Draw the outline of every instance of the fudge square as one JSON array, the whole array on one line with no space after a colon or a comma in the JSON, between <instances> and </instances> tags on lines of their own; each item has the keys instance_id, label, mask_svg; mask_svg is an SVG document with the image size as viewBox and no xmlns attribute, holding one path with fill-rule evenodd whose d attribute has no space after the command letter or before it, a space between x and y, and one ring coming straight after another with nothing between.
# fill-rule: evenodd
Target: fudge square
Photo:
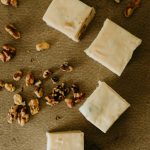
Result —
<instances>
[{"instance_id":1,"label":"fudge square","mask_svg":"<svg viewBox=\"0 0 150 150\"><path fill-rule=\"evenodd\" d=\"M97 61L106 67L119 76L120 76L131 58L134 51L137 47L141 44L142 40L133 35L121 27L110 20L108 19L106 19L102 28L97 37L87 50L85 50L85 53L90 57Z\"/></svg>"},{"instance_id":2,"label":"fudge square","mask_svg":"<svg viewBox=\"0 0 150 150\"><path fill-rule=\"evenodd\" d=\"M47 139L47 150L84 150L84 133L80 131L68 131L64 132L60 132L48 133L48 132L46 133Z\"/></svg>"},{"instance_id":3,"label":"fudge square","mask_svg":"<svg viewBox=\"0 0 150 150\"><path fill-rule=\"evenodd\" d=\"M86 119L96 126L98 128L105 133L107 132L107 131L119 117L119 116L131 105L127 102L118 94L110 87L104 82L100 82L99 80L99 85L96 89L86 101L79 109L80 112L84 115Z\"/></svg>"},{"instance_id":4,"label":"fudge square","mask_svg":"<svg viewBox=\"0 0 150 150\"><path fill-rule=\"evenodd\" d=\"M95 11L93 7L90 7L82 2L78 0L53 0L49 7L48 8L43 18L43 19L47 24L48 25L63 33L73 40L77 42L79 41L80 36L84 31L93 18L95 14Z\"/></svg>"}]
</instances>

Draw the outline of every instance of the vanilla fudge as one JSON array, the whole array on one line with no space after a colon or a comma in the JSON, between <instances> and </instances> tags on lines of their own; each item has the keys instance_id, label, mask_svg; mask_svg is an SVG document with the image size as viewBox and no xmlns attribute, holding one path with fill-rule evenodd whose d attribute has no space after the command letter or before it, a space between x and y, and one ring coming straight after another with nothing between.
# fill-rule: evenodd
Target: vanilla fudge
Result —
<instances>
[{"instance_id":1,"label":"vanilla fudge","mask_svg":"<svg viewBox=\"0 0 150 150\"><path fill-rule=\"evenodd\" d=\"M73 40L77 42L79 41L80 35L84 32L86 28L93 18L95 14L95 12L94 8L89 6L78 0L53 0L49 7L48 8L43 18L43 19L47 24L48 25L63 33Z\"/></svg>"},{"instance_id":2,"label":"vanilla fudge","mask_svg":"<svg viewBox=\"0 0 150 150\"><path fill-rule=\"evenodd\" d=\"M47 139L47 150L84 150L84 133L80 131L68 131L64 132L60 132L48 133L48 132L46 133Z\"/></svg>"},{"instance_id":3,"label":"vanilla fudge","mask_svg":"<svg viewBox=\"0 0 150 150\"><path fill-rule=\"evenodd\" d=\"M86 101L79 109L79 110L84 116L84 117L98 128L105 133L107 132L107 131L120 116L120 115L131 105L127 102L118 94L109 86L104 82L100 82L99 80L99 85L93 93L88 97Z\"/></svg>"},{"instance_id":4,"label":"vanilla fudge","mask_svg":"<svg viewBox=\"0 0 150 150\"><path fill-rule=\"evenodd\" d=\"M98 35L94 41L90 46L89 48L85 50L85 52L87 55L103 65L119 76L120 76L131 58L135 49L141 44L142 40L133 35L115 23L108 19L106 19L102 28Z\"/></svg>"}]
</instances>

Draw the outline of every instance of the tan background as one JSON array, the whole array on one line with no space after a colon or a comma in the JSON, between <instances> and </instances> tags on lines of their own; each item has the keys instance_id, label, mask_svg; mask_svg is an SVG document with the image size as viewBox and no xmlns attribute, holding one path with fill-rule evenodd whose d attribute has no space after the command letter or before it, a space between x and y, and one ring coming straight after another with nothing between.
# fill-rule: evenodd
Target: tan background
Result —
<instances>
[{"instance_id":1,"label":"tan background","mask_svg":"<svg viewBox=\"0 0 150 150\"><path fill-rule=\"evenodd\" d=\"M90 95L97 85L98 80L105 81L130 103L132 107L114 124L107 134L104 134L99 130L87 121L84 118L78 111L79 105L69 110L63 102L52 108L51 108L45 104L45 99L41 100L41 110L39 114L31 118L29 123L22 127L15 123L11 125L7 123L6 116L9 108L13 103L12 97L14 93L9 93L5 91L0 92L0 150L46 150L46 131L81 130L85 132L85 137L86 141L85 146L85 150L150 150L150 54L149 50L150 44L150 19L149 15L150 7L150 1L146 0L142 2L142 7L129 19L124 18L122 12L129 0L124 0L119 4L114 3L113 0L82 0L87 4L95 7L97 12L95 19L93 20L80 43L75 43L59 32L50 28L42 21L42 17L51 1L52 0L20 0L20 6L16 9L0 5L0 47L5 43L12 43L17 49L17 55L13 60L5 64L0 61L0 79L11 82L12 80L12 75L17 69L22 69L26 72L32 70L37 78L41 78L41 71L48 68L54 68L56 74L60 76L62 81L66 80L77 82L81 85L82 90L86 92L86 96ZM104 21L108 17L137 36L143 39L143 43L135 52L132 59L126 68L121 77L118 77L101 65L89 58L84 54L83 50L87 48L97 35L102 26ZM22 38L18 40L13 40L4 30L4 26L10 22L14 23L21 32L22 34ZM63 73L55 69L66 60L70 61L75 68L74 73ZM43 52L35 52L35 44L40 41L45 40L52 44L51 49ZM27 101L34 96L31 89L25 88L23 95ZM52 85L51 81L47 81L45 87L46 93L51 89ZM24 83L24 78L22 81L14 84L19 88L16 92L18 92ZM62 118L58 120L55 119L58 114Z\"/></svg>"}]
</instances>

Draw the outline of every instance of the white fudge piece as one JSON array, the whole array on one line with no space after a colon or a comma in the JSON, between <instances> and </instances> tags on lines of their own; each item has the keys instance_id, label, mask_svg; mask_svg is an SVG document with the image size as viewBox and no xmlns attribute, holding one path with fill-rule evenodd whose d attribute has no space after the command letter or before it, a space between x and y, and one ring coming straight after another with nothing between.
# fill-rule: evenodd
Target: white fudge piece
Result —
<instances>
[{"instance_id":1,"label":"white fudge piece","mask_svg":"<svg viewBox=\"0 0 150 150\"><path fill-rule=\"evenodd\" d=\"M48 133L48 132L46 133L47 139L47 150L84 150L84 133L80 131L68 131L64 132L60 132Z\"/></svg>"},{"instance_id":2,"label":"white fudge piece","mask_svg":"<svg viewBox=\"0 0 150 150\"><path fill-rule=\"evenodd\" d=\"M118 94L110 87L104 82L100 82L99 80L99 85L96 89L89 97L84 104L80 107L79 111L84 115L86 119L96 126L98 128L105 133L107 132L107 131L119 117L119 116L131 105L127 102Z\"/></svg>"},{"instance_id":3,"label":"white fudge piece","mask_svg":"<svg viewBox=\"0 0 150 150\"><path fill-rule=\"evenodd\" d=\"M80 36L82 33L86 28L93 18L95 14L95 11L93 7L90 7L82 2L78 0L53 0L49 7L48 8L43 18L44 21L50 26L63 33L69 37L73 40L77 42L79 41Z\"/></svg>"},{"instance_id":4,"label":"white fudge piece","mask_svg":"<svg viewBox=\"0 0 150 150\"><path fill-rule=\"evenodd\" d=\"M141 44L142 40L133 35L121 27L110 20L108 19L107 18L100 32L97 37L87 50L85 50L85 53L90 57L97 61L106 67L119 76L120 76L131 58L134 51L137 47Z\"/></svg>"}]
</instances>

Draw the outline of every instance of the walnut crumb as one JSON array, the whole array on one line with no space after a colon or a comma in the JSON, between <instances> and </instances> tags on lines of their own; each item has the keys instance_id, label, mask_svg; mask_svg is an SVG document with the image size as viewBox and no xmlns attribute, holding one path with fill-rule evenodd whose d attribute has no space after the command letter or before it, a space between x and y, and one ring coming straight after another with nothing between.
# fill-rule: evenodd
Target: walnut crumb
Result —
<instances>
[{"instance_id":1,"label":"walnut crumb","mask_svg":"<svg viewBox=\"0 0 150 150\"><path fill-rule=\"evenodd\" d=\"M13 79L16 81L22 80L21 79L23 75L22 71L18 70L20 71L16 71L13 76Z\"/></svg>"},{"instance_id":2,"label":"walnut crumb","mask_svg":"<svg viewBox=\"0 0 150 150\"><path fill-rule=\"evenodd\" d=\"M49 49L50 45L46 42L42 42L36 45L36 49L37 51L41 51L44 50Z\"/></svg>"},{"instance_id":3,"label":"walnut crumb","mask_svg":"<svg viewBox=\"0 0 150 150\"><path fill-rule=\"evenodd\" d=\"M39 100L37 99L31 99L29 103L27 104L29 105L31 114L34 115L38 113L40 109L39 108Z\"/></svg>"},{"instance_id":4,"label":"walnut crumb","mask_svg":"<svg viewBox=\"0 0 150 150\"><path fill-rule=\"evenodd\" d=\"M43 88L42 87L38 87L36 86L34 90L35 95L39 98L41 98L43 95Z\"/></svg>"},{"instance_id":5,"label":"walnut crumb","mask_svg":"<svg viewBox=\"0 0 150 150\"><path fill-rule=\"evenodd\" d=\"M29 86L34 84L34 77L32 73L30 71L26 76L25 82L27 87L28 86Z\"/></svg>"},{"instance_id":6,"label":"walnut crumb","mask_svg":"<svg viewBox=\"0 0 150 150\"><path fill-rule=\"evenodd\" d=\"M67 105L69 108L73 108L74 104L74 100L72 99L70 99L66 98L65 101Z\"/></svg>"},{"instance_id":7,"label":"walnut crumb","mask_svg":"<svg viewBox=\"0 0 150 150\"><path fill-rule=\"evenodd\" d=\"M44 71L43 74L43 78L45 79L50 77L53 73L50 69L48 69Z\"/></svg>"},{"instance_id":8,"label":"walnut crumb","mask_svg":"<svg viewBox=\"0 0 150 150\"><path fill-rule=\"evenodd\" d=\"M25 101L23 101L22 96L19 94L15 94L13 97L14 100L14 104L19 105L25 106Z\"/></svg>"},{"instance_id":9,"label":"walnut crumb","mask_svg":"<svg viewBox=\"0 0 150 150\"><path fill-rule=\"evenodd\" d=\"M60 68L62 71L71 72L73 71L73 67L71 65L70 66L68 62L64 62L60 67Z\"/></svg>"},{"instance_id":10,"label":"walnut crumb","mask_svg":"<svg viewBox=\"0 0 150 150\"><path fill-rule=\"evenodd\" d=\"M5 86L5 89L9 92L14 92L16 88L15 87L13 84L9 83L5 83L4 88Z\"/></svg>"}]
</instances>

